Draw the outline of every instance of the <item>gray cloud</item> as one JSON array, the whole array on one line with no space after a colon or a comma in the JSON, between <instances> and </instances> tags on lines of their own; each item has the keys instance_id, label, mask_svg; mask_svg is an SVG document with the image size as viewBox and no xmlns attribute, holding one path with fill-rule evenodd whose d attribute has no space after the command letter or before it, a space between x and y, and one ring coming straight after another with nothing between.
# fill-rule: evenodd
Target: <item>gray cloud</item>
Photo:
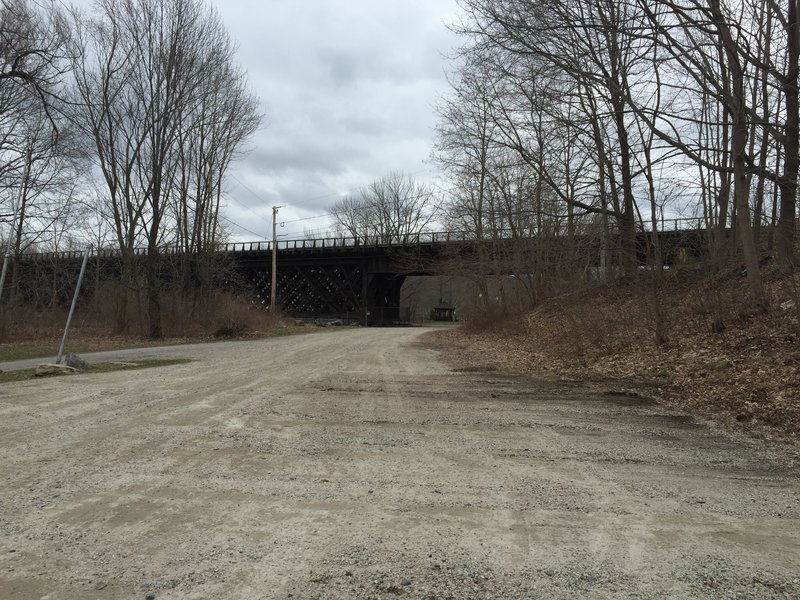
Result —
<instances>
[{"instance_id":1,"label":"gray cloud","mask_svg":"<svg viewBox=\"0 0 800 600\"><path fill-rule=\"evenodd\" d=\"M240 0L229 0L218 4L220 14L239 47L238 58L248 72L253 89L262 99L268 123L251 144L254 151L235 165L229 187L228 218L238 223L272 219L264 204L283 203L282 218L292 220L326 212L336 200L392 170L402 170L424 179L434 175L425 162L431 152L434 118L432 106L446 88L443 55L451 50L456 40L444 25L458 13L455 0L419 0L376 2L372 0L296 0L290 3L274 0L254 4ZM292 224L293 230L302 233L303 228L325 228L323 219ZM249 237L247 231L236 236Z\"/></svg>"},{"instance_id":2,"label":"gray cloud","mask_svg":"<svg viewBox=\"0 0 800 600\"><path fill-rule=\"evenodd\" d=\"M250 86L259 97L266 117L264 126L249 143L250 152L232 166L227 184L225 216L231 222L230 231L238 240L264 236L271 227L271 205L281 204L281 220L288 221L323 214L341 197L392 171L401 170L420 178L433 178L432 168L424 163L431 151L435 119L431 106L446 89L443 54L450 52L457 40L444 24L454 21L459 11L455 0L265 0L211 0L238 46L237 58L248 74ZM287 223L282 232L303 234L304 229L327 229L325 218ZM74 0L78 5L89 6L92 0Z\"/></svg>"}]
</instances>

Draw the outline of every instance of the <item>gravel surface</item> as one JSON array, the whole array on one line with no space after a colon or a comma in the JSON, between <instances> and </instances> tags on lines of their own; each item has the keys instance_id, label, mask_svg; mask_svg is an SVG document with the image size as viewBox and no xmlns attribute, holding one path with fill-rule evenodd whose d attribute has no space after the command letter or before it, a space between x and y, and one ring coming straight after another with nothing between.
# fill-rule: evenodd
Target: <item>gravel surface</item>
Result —
<instances>
[{"instance_id":1,"label":"gravel surface","mask_svg":"<svg viewBox=\"0 0 800 600\"><path fill-rule=\"evenodd\" d=\"M604 394L583 384L455 370L419 342L420 329L351 329L251 342L217 344L188 355L195 363L139 371L79 375L0 385L0 598L198 599L203 598L800 598L800 478L796 451L728 434L642 399Z\"/></svg>"}]
</instances>

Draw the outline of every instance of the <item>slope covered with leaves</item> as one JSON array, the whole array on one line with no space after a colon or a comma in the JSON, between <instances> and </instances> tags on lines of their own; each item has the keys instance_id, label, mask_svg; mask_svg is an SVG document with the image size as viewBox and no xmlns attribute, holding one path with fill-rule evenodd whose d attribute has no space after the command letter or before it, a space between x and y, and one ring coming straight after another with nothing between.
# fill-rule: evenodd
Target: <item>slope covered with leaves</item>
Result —
<instances>
[{"instance_id":1,"label":"slope covered with leaves","mask_svg":"<svg viewBox=\"0 0 800 600\"><path fill-rule=\"evenodd\" d=\"M767 311L753 310L748 302L743 268L731 264L710 278L699 268L685 267L667 273L657 287L649 275L588 289L549 300L528 313L441 333L459 354L460 360L473 368L494 368L513 372L570 377L600 381L670 403L690 413L720 421L732 427L781 433L796 439L800 429L800 338L798 290L799 274L781 275L773 264L763 270L770 304ZM662 315L667 337L666 343L655 344L655 320L657 311Z\"/></svg>"}]
</instances>

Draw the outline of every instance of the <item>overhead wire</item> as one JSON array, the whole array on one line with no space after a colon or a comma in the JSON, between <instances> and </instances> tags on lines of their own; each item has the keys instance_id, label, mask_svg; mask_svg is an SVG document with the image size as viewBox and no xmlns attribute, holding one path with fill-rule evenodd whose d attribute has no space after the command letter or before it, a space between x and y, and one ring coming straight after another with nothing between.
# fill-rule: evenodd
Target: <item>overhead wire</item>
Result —
<instances>
[{"instance_id":1,"label":"overhead wire","mask_svg":"<svg viewBox=\"0 0 800 600\"><path fill-rule=\"evenodd\" d=\"M327 212L299 218L280 221L280 226L326 218L330 218L345 213L345 210L329 210ZM434 186L435 189L426 191L415 196L413 200L417 200L425 196L432 196L437 195L442 196L450 192L458 190L458 186L444 187L438 186ZM223 217L226 221L242 230L257 236L261 239L265 239L260 234L256 233L226 217ZM252 195L256 198L265 202L267 201L260 196L233 174L233 178ZM339 191L326 194L318 195L307 199L308 202L321 199L342 195ZM263 216L258 215L253 211L241 203L226 195L226 197L247 210L259 218L266 220ZM380 206L377 202L361 204L361 208L375 208ZM307 232L293 232L290 234L282 234L282 237L288 235L306 235Z\"/></svg>"},{"instance_id":2,"label":"overhead wire","mask_svg":"<svg viewBox=\"0 0 800 600\"><path fill-rule=\"evenodd\" d=\"M259 239L266 239L266 236L262 236L262 235L249 229L220 213L219 218L239 229L255 236Z\"/></svg>"},{"instance_id":3,"label":"overhead wire","mask_svg":"<svg viewBox=\"0 0 800 600\"><path fill-rule=\"evenodd\" d=\"M264 221L265 225L267 224L267 217L261 214L259 214L250 207L239 201L233 197L228 193L223 193L223 195L227 200L236 204L251 214L258 219ZM261 198L250 188L234 175L231 175L237 182L255 197L261 200Z\"/></svg>"},{"instance_id":4,"label":"overhead wire","mask_svg":"<svg viewBox=\"0 0 800 600\"><path fill-rule=\"evenodd\" d=\"M334 216L341 214L345 211L328 211L328 212L311 216L288 220L281 221L282 225ZM345 196L353 193L353 189L346 192L333 192L307 198L305 202L314 202L312 201L338 196ZM243 182L240 178L232 174L230 176L254 197L263 202L268 203L268 201ZM438 193L442 194L457 189L456 187L445 189L438 187L435 191L426 192L430 196ZM235 203L245 208L255 215L255 213L247 207L234 199L230 198ZM376 204L363 204L364 208L374 207L379 206ZM412 175L427 171L425 169L409 174ZM421 198L425 193L416 196L415 200ZM260 215L259 218L265 218Z\"/></svg>"}]
</instances>

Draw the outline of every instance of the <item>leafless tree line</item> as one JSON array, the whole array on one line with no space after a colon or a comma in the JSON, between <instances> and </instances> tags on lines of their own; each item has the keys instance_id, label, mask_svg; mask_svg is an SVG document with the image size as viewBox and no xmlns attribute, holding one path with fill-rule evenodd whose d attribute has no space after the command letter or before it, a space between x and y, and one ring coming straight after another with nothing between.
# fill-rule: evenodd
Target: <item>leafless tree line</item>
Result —
<instances>
[{"instance_id":1,"label":"leafless tree line","mask_svg":"<svg viewBox=\"0 0 800 600\"><path fill-rule=\"evenodd\" d=\"M729 251L727 230L732 228L746 264L751 301L763 305L764 293L759 264L759 240L766 229L781 267L789 271L795 263L796 207L798 167L798 57L800 41L795 0L459 0L464 14L456 29L464 41L454 60L450 95L440 106L436 159L447 170L456 188L448 208L449 220L487 240L501 235L563 235L575 239L588 228L601 231L603 240L620 239L616 254L623 270L635 266L637 231L658 231L664 214L702 217L709 235L709 251L716 257ZM653 263L660 268L663 261L657 235L651 237Z\"/></svg>"},{"instance_id":2,"label":"leafless tree line","mask_svg":"<svg viewBox=\"0 0 800 600\"><path fill-rule=\"evenodd\" d=\"M373 238L384 240L401 239L405 236L426 231L439 215L435 194L428 185L416 181L408 175L398 172L393 172L360 189L355 195L345 197L333 205L331 213L337 233L358 239Z\"/></svg>"},{"instance_id":3,"label":"leafless tree line","mask_svg":"<svg viewBox=\"0 0 800 600\"><path fill-rule=\"evenodd\" d=\"M119 327L124 326L128 313L128 299L143 287L150 335L161 335L161 254L165 248L177 248L199 258L214 248L223 233L219 212L226 170L262 121L257 100L248 87L245 74L234 60L235 47L216 12L203 0L98 0L89 13L31 0L1 0L0 39L3 60L0 93L0 215L14 229L8 246L16 257L30 248L59 249L60 238L76 230L75 221L93 223L88 236L95 242L120 249L123 290L118 299ZM180 277L188 290L204 286L209 276L201 261L190 260ZM134 266L135 249L148 248L144 268Z\"/></svg>"},{"instance_id":4,"label":"leafless tree line","mask_svg":"<svg viewBox=\"0 0 800 600\"><path fill-rule=\"evenodd\" d=\"M74 171L79 161L80 151L72 131L60 111L59 93L65 85L69 68L66 50L69 28L65 15L55 11L46 11L24 2L1 0L0 5L0 139L0 221L9 226L3 232L14 253L18 254L41 239L52 226L55 230L51 235L54 239L64 233L61 225L68 213L74 187ZM27 224L37 221L37 231L31 231Z\"/></svg>"}]
</instances>

